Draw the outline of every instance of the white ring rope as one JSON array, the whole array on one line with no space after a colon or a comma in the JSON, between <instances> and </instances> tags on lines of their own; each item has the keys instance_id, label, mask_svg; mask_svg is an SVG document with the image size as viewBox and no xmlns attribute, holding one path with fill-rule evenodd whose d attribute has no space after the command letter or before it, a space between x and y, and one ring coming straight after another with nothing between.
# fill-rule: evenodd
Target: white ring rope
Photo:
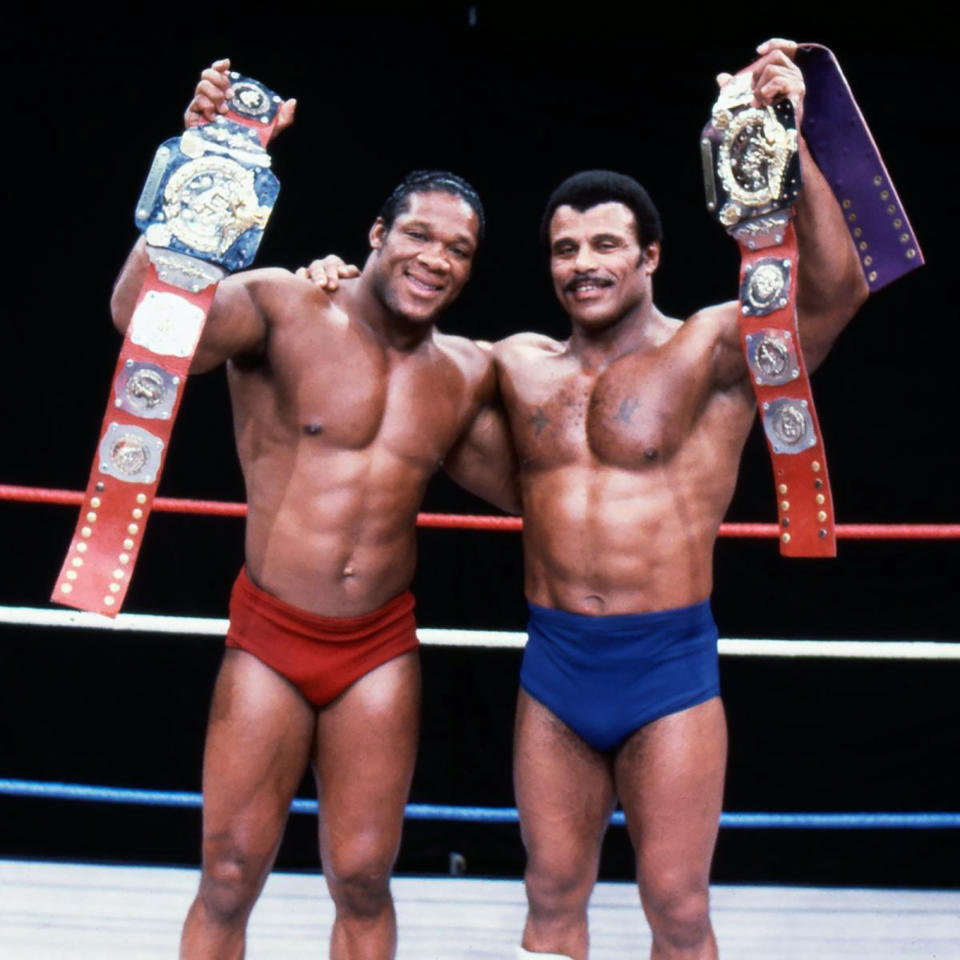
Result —
<instances>
[{"instance_id":1,"label":"white ring rope","mask_svg":"<svg viewBox=\"0 0 960 960\"><path fill-rule=\"evenodd\" d=\"M724 655L749 656L903 660L960 660L960 643L932 641L786 640L782 639L719 639L719 652ZM112 619L98 614L69 610L0 606L0 623L28 626L71 627L129 632L167 633L203 636L225 636L228 625L227 619L133 614L121 614ZM417 628L421 644L428 646L496 648L522 648L526 642L525 632L427 628Z\"/></svg>"}]
</instances>

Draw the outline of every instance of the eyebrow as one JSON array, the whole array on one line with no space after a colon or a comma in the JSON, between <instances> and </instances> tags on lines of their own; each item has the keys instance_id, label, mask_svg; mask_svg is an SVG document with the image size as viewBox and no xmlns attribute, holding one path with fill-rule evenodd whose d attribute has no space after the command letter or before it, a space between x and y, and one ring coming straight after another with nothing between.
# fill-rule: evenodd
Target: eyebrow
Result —
<instances>
[{"instance_id":1,"label":"eyebrow","mask_svg":"<svg viewBox=\"0 0 960 960\"><path fill-rule=\"evenodd\" d=\"M404 227L420 227L425 229L430 232L435 232L435 226L431 222L424 220L411 220L401 225ZM449 242L454 243L465 243L473 246L476 242L473 238L466 234L460 232L454 239Z\"/></svg>"}]
</instances>

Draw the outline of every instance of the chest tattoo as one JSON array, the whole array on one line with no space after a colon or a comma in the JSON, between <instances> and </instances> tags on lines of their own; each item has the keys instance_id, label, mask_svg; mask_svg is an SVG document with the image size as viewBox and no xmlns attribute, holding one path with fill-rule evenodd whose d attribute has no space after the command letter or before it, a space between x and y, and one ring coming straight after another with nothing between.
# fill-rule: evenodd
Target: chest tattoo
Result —
<instances>
[{"instance_id":1,"label":"chest tattoo","mask_svg":"<svg viewBox=\"0 0 960 960\"><path fill-rule=\"evenodd\" d=\"M534 415L529 418L529 422L533 425L536 437L539 437L542 432L550 422L549 418L545 415L541 407L538 406Z\"/></svg>"},{"instance_id":2,"label":"chest tattoo","mask_svg":"<svg viewBox=\"0 0 960 960\"><path fill-rule=\"evenodd\" d=\"M626 424L630 424L632 416L639 407L640 403L638 399L632 397L628 397L623 400L615 416L616 419Z\"/></svg>"}]
</instances>

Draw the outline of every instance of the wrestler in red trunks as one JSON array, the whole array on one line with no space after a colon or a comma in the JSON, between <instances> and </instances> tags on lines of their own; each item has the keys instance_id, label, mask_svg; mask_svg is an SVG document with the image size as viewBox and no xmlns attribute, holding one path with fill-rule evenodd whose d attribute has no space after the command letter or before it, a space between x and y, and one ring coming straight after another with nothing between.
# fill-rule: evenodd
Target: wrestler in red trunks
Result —
<instances>
[{"instance_id":1,"label":"wrestler in red trunks","mask_svg":"<svg viewBox=\"0 0 960 960\"><path fill-rule=\"evenodd\" d=\"M257 587L250 579L244 566L240 572L231 595L229 628L226 640L227 646L247 651L288 680L316 707L325 706L357 680L382 664L418 647L413 596L408 590L371 613L354 617L332 618L320 616L286 603Z\"/></svg>"},{"instance_id":2,"label":"wrestler in red trunks","mask_svg":"<svg viewBox=\"0 0 960 960\"><path fill-rule=\"evenodd\" d=\"M509 468L470 481L472 465L487 459L481 438L504 433L494 410L495 378L490 352L471 341L436 331L434 320L453 303L467 282L484 224L481 204L471 185L444 170L412 173L386 201L368 234L371 251L362 271L323 289L282 269L260 269L236 274L220 282L190 371L195 374L226 363L238 452L247 494L245 561L256 587L242 574L233 593L230 636L211 704L203 770L203 871L181 940L181 960L238 960L244 955L247 920L275 859L291 804L307 770L313 770L319 801L319 843L324 877L336 908L329 955L332 960L388 960L395 955L397 935L389 878L398 850L418 743L420 682L410 587L416 562L416 518L429 477L439 468L496 504L515 510L516 492ZM187 126L216 119L230 83L228 60L205 69L186 117ZM134 247L115 288L112 303L115 325L126 330L149 262L142 241ZM281 104L279 129L292 121L293 103Z\"/></svg>"}]
</instances>

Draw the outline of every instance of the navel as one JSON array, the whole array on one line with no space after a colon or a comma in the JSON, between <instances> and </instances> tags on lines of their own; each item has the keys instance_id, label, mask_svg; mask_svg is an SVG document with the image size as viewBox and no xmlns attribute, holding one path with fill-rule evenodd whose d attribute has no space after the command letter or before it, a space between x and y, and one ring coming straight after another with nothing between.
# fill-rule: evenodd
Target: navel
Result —
<instances>
[{"instance_id":1,"label":"navel","mask_svg":"<svg viewBox=\"0 0 960 960\"><path fill-rule=\"evenodd\" d=\"M589 615L601 615L606 611L607 603L605 599L598 595L589 594L583 597L581 604L583 612Z\"/></svg>"},{"instance_id":2,"label":"navel","mask_svg":"<svg viewBox=\"0 0 960 960\"><path fill-rule=\"evenodd\" d=\"M321 434L324 428L321 422L317 421L304 425L303 430L304 433L311 436L315 436Z\"/></svg>"},{"instance_id":3,"label":"navel","mask_svg":"<svg viewBox=\"0 0 960 960\"><path fill-rule=\"evenodd\" d=\"M646 461L651 462L656 461L659 457L659 451L654 448L648 448L643 451L643 455Z\"/></svg>"}]
</instances>

